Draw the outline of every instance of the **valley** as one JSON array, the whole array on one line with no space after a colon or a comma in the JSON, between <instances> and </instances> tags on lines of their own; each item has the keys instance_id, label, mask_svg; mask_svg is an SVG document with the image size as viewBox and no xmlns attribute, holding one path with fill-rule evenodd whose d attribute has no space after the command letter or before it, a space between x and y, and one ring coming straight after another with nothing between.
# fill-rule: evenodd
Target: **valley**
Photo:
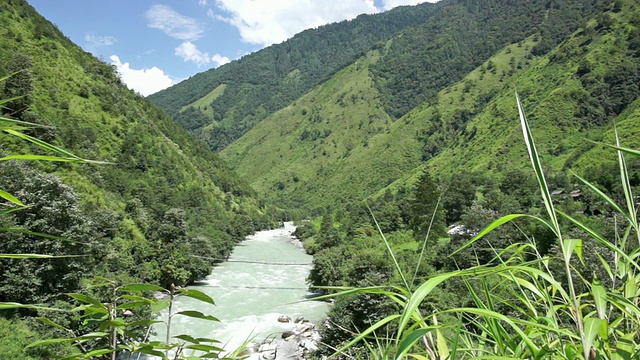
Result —
<instances>
[{"instance_id":1,"label":"valley","mask_svg":"<svg viewBox=\"0 0 640 360\"><path fill-rule=\"evenodd\" d=\"M0 3L0 67L3 123L13 127L2 135L0 182L5 205L0 220L0 300L4 341L0 353L15 358L108 358L128 352L164 357L180 351L240 359L245 340L264 323L248 321L244 301L293 303L312 289L328 302L308 302L329 310L320 331L319 352L305 357L452 359L487 357L558 359L631 359L638 353L637 260L640 241L637 208L640 161L640 6L633 0L538 0L515 4L506 0L448 0L403 7L316 27L216 68L208 69L146 98L127 88L116 69L81 49L23 0ZM295 279L261 268L248 272L233 267L242 256L286 262L291 249L308 264ZM308 255L250 234L292 222ZM293 301L233 290L250 283L247 278L301 291ZM158 314L172 314L174 336L149 338L150 328L172 327L154 322ZM247 336L230 340L214 326L234 326ZM217 341L232 341L238 353L222 351ZM220 310L241 320L235 326L216 313ZM223 291L204 291L228 279Z\"/></svg>"}]
</instances>

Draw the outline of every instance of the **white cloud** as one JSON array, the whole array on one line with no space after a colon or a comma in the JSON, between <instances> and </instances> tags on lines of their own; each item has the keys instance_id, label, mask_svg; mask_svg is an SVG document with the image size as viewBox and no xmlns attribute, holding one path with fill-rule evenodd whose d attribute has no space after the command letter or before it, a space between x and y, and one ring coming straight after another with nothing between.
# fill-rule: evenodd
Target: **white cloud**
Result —
<instances>
[{"instance_id":1,"label":"white cloud","mask_svg":"<svg viewBox=\"0 0 640 360\"><path fill-rule=\"evenodd\" d=\"M217 54L210 56L208 52L203 52L198 49L196 45L188 41L181 44L175 48L175 55L182 57L184 61L188 61L193 62L199 66L201 66L212 63L217 67L226 64L231 60L227 57Z\"/></svg>"},{"instance_id":2,"label":"white cloud","mask_svg":"<svg viewBox=\"0 0 640 360\"><path fill-rule=\"evenodd\" d=\"M215 54L211 59L212 62L216 64L216 67L218 67L228 63L231 61L228 57L220 55L221 54Z\"/></svg>"},{"instance_id":3,"label":"white cloud","mask_svg":"<svg viewBox=\"0 0 640 360\"><path fill-rule=\"evenodd\" d=\"M398 6L409 5L415 5L420 4L426 2L436 2L439 0L382 0L382 9L384 10L388 10Z\"/></svg>"},{"instance_id":4,"label":"white cloud","mask_svg":"<svg viewBox=\"0 0 640 360\"><path fill-rule=\"evenodd\" d=\"M236 27L240 32L241 37L244 42L265 46L281 42L306 29L334 22L352 19L362 13L374 13L388 10L397 6L406 5L415 5L425 2L434 2L438 0L381 0L381 7L376 7L373 0L281 0L277 1L269 0L215 0L216 7L227 16L214 15L210 9L206 15L226 22Z\"/></svg>"},{"instance_id":5,"label":"white cloud","mask_svg":"<svg viewBox=\"0 0 640 360\"><path fill-rule=\"evenodd\" d=\"M99 46L107 46L114 45L117 41L116 37L110 36L100 36L96 35L93 33L87 33L85 36L85 41L87 41L90 46L98 47Z\"/></svg>"},{"instance_id":6,"label":"white cloud","mask_svg":"<svg viewBox=\"0 0 640 360\"><path fill-rule=\"evenodd\" d=\"M212 9L208 9L206 14L209 18L213 19L217 19L216 18L215 14Z\"/></svg>"},{"instance_id":7,"label":"white cloud","mask_svg":"<svg viewBox=\"0 0 640 360\"><path fill-rule=\"evenodd\" d=\"M146 96L169 87L177 82L169 77L164 71L156 67L155 66L149 69L132 69L128 62L122 63L119 57L115 55L110 56L111 64L116 66L118 72L122 80L128 87L141 94Z\"/></svg>"},{"instance_id":8,"label":"white cloud","mask_svg":"<svg viewBox=\"0 0 640 360\"><path fill-rule=\"evenodd\" d=\"M148 23L148 27L162 30L165 34L177 39L190 41L198 39L205 30L203 26L195 19L183 15L175 11L168 6L162 5L154 5L145 12Z\"/></svg>"},{"instance_id":9,"label":"white cloud","mask_svg":"<svg viewBox=\"0 0 640 360\"><path fill-rule=\"evenodd\" d=\"M362 13L372 13L380 11L373 4L372 0L340 0L336 1L318 0L280 0L276 2L271 0L216 0L216 6L228 16L217 15L218 19L229 23L238 28L243 41L254 44L259 44L266 46L275 43L281 42L306 29L330 23L353 18Z\"/></svg>"}]
</instances>

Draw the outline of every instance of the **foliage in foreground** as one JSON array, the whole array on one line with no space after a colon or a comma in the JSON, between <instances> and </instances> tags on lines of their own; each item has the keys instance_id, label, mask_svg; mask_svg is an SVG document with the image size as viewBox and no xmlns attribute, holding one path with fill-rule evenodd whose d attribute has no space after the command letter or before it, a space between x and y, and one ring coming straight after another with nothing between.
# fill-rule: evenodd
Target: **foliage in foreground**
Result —
<instances>
[{"instance_id":1,"label":"foliage in foreground","mask_svg":"<svg viewBox=\"0 0 640 360\"><path fill-rule=\"evenodd\" d=\"M636 359L640 350L640 310L638 306L640 238L635 200L631 188L625 154L639 156L640 152L621 147L616 134L616 144L607 146L617 151L620 179L625 201L620 205L597 187L578 176L580 181L613 209L620 231L602 235L585 223L555 207L528 124L518 99L518 106L525 143L542 197L543 215L510 214L496 220L452 254L465 250L508 223L528 218L543 225L552 232L558 246L557 257L540 254L535 237L529 237L529 241L493 249L494 257L489 263L432 275L416 288L410 286L395 259L394 263L403 280L402 285L347 288L334 288L338 293L330 296L342 296L356 294L383 295L400 309L364 329L338 350L334 356L348 355L356 344L364 342L369 358L464 359L486 358L495 359ZM451 282L460 282L473 302L468 306L435 309L430 313L424 311L424 301L438 289ZM600 277L580 270L580 262L598 261L604 270Z\"/></svg>"}]
</instances>

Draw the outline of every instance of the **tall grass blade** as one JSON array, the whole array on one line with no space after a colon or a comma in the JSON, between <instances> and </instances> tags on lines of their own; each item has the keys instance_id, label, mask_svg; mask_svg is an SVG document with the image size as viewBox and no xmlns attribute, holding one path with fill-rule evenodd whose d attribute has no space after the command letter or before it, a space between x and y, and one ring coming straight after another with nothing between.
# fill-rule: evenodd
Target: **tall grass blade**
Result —
<instances>
[{"instance_id":1,"label":"tall grass blade","mask_svg":"<svg viewBox=\"0 0 640 360\"><path fill-rule=\"evenodd\" d=\"M22 133L11 129L5 129L4 131L12 135L28 141L33 143L44 149L51 151L60 155L64 158L69 160L64 161L74 161L90 163L99 164L110 164L107 162L97 161L84 159L77 156L63 149L38 139Z\"/></svg>"},{"instance_id":2,"label":"tall grass blade","mask_svg":"<svg viewBox=\"0 0 640 360\"><path fill-rule=\"evenodd\" d=\"M623 152L619 150L617 152L618 156L619 168L622 185L627 205L628 217L630 223L636 231L637 238L640 246L640 234L638 225L636 209L630 183L629 176ZM617 130L616 128L615 133L616 145L620 148L620 142Z\"/></svg>"},{"instance_id":3,"label":"tall grass blade","mask_svg":"<svg viewBox=\"0 0 640 360\"><path fill-rule=\"evenodd\" d=\"M594 185L582 177L574 173L572 174L576 177L592 191L601 199L606 201L614 210L629 219L629 215L622 210L616 202L598 188Z\"/></svg>"},{"instance_id":4,"label":"tall grass blade","mask_svg":"<svg viewBox=\"0 0 640 360\"><path fill-rule=\"evenodd\" d=\"M393 252L389 243L380 226L371 209L367 203L367 207L373 219L377 229L379 233L382 238L387 250L391 257L393 261L395 267L403 282L403 283L407 290L410 290L411 288L398 262Z\"/></svg>"},{"instance_id":5,"label":"tall grass blade","mask_svg":"<svg viewBox=\"0 0 640 360\"><path fill-rule=\"evenodd\" d=\"M522 107L518 94L516 93L516 98L519 115L524 138L530 160L536 176L547 212L553 226L552 229L558 238L558 240L562 238L559 225L554 208L551 196L542 168L536 146Z\"/></svg>"},{"instance_id":6,"label":"tall grass blade","mask_svg":"<svg viewBox=\"0 0 640 360\"><path fill-rule=\"evenodd\" d=\"M0 189L0 198L2 198L12 203L21 207L23 207L25 206L21 201L11 194L5 191Z\"/></svg>"}]
</instances>

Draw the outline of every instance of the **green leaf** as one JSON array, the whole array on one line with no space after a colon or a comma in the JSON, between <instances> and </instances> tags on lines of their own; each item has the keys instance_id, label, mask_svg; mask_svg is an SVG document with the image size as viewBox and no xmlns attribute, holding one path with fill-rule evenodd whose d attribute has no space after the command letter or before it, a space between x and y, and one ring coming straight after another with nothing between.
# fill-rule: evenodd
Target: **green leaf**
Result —
<instances>
[{"instance_id":1,"label":"green leaf","mask_svg":"<svg viewBox=\"0 0 640 360\"><path fill-rule=\"evenodd\" d=\"M584 329L585 335L584 339L583 348L584 353L590 353L594 339L598 335L600 328L605 320L598 318L589 317L584 320Z\"/></svg>"},{"instance_id":2,"label":"green leaf","mask_svg":"<svg viewBox=\"0 0 640 360\"><path fill-rule=\"evenodd\" d=\"M33 143L42 148L53 152L60 155L65 159L62 161L71 161L91 163L98 164L110 164L105 162L83 159L63 149L38 139L12 129L5 129L4 131L12 135L28 141Z\"/></svg>"},{"instance_id":3,"label":"green leaf","mask_svg":"<svg viewBox=\"0 0 640 360\"><path fill-rule=\"evenodd\" d=\"M618 338L616 345L616 350L614 354L614 360L631 360L633 355L636 353L635 348L634 339L637 334L634 332L630 333L627 333Z\"/></svg>"},{"instance_id":4,"label":"green leaf","mask_svg":"<svg viewBox=\"0 0 640 360\"><path fill-rule=\"evenodd\" d=\"M156 320L140 320L138 321L134 321L126 324L127 327L148 326L151 325L158 323L162 323L162 321Z\"/></svg>"},{"instance_id":5,"label":"green leaf","mask_svg":"<svg viewBox=\"0 0 640 360\"><path fill-rule=\"evenodd\" d=\"M569 261L574 251L577 253L582 263L583 262L582 253L582 239L564 239L561 243L564 259L567 263Z\"/></svg>"},{"instance_id":6,"label":"green leaf","mask_svg":"<svg viewBox=\"0 0 640 360\"><path fill-rule=\"evenodd\" d=\"M64 255L56 256L41 254L0 254L0 258L24 259L46 259L63 258L67 258L82 257L86 255Z\"/></svg>"},{"instance_id":7,"label":"green leaf","mask_svg":"<svg viewBox=\"0 0 640 360\"><path fill-rule=\"evenodd\" d=\"M170 300L168 299L160 299L155 303L151 304L151 309L153 313L157 313L160 312L165 309L170 305Z\"/></svg>"},{"instance_id":8,"label":"green leaf","mask_svg":"<svg viewBox=\"0 0 640 360\"><path fill-rule=\"evenodd\" d=\"M192 289L186 289L182 288L184 289L180 289L180 295L185 296L213 305L215 305L215 303L213 299L208 295L200 291Z\"/></svg>"},{"instance_id":9,"label":"green leaf","mask_svg":"<svg viewBox=\"0 0 640 360\"><path fill-rule=\"evenodd\" d=\"M44 307L46 306L32 305L24 304L13 302L0 302L0 310L17 309L21 308L26 309L42 310L57 311L64 311L66 310L56 308Z\"/></svg>"},{"instance_id":10,"label":"green leaf","mask_svg":"<svg viewBox=\"0 0 640 360\"><path fill-rule=\"evenodd\" d=\"M67 295L79 301L93 305L97 307L103 308L104 306L101 302L94 298L83 294L75 293L68 293Z\"/></svg>"},{"instance_id":11,"label":"green leaf","mask_svg":"<svg viewBox=\"0 0 640 360\"><path fill-rule=\"evenodd\" d=\"M545 221L537 217L525 214L509 214L498 219L494 221L474 237L465 244L459 248L449 255L449 257L454 255L472 245L472 244L500 226L508 222L519 218L526 217L530 217L539 220L548 225Z\"/></svg>"},{"instance_id":12,"label":"green leaf","mask_svg":"<svg viewBox=\"0 0 640 360\"><path fill-rule=\"evenodd\" d=\"M49 319L41 317L36 317L36 321L37 320L49 326L57 328L61 330L67 331L67 329L63 326L56 323Z\"/></svg>"},{"instance_id":13,"label":"green leaf","mask_svg":"<svg viewBox=\"0 0 640 360\"><path fill-rule=\"evenodd\" d=\"M135 302L131 302L122 304L117 306L117 309L122 310L133 309L151 305L151 302L145 301L139 301Z\"/></svg>"},{"instance_id":14,"label":"green leaf","mask_svg":"<svg viewBox=\"0 0 640 360\"><path fill-rule=\"evenodd\" d=\"M403 338L397 349L396 357L394 358L399 359L405 356L406 352L408 352L415 343L426 334L433 330L429 328L418 329L413 331Z\"/></svg>"},{"instance_id":15,"label":"green leaf","mask_svg":"<svg viewBox=\"0 0 640 360\"><path fill-rule=\"evenodd\" d=\"M594 303L599 317L601 319L606 319L607 305L607 297L606 290L599 279L595 278L592 283L591 288L592 295L594 299Z\"/></svg>"},{"instance_id":16,"label":"green leaf","mask_svg":"<svg viewBox=\"0 0 640 360\"><path fill-rule=\"evenodd\" d=\"M167 290L160 286L151 284L145 284L142 283L138 284L129 284L122 286L117 290L122 291L128 291L135 292L150 291L154 291L167 292L165 291Z\"/></svg>"},{"instance_id":17,"label":"green leaf","mask_svg":"<svg viewBox=\"0 0 640 360\"><path fill-rule=\"evenodd\" d=\"M538 154L534 139L525 116L517 91L516 93L516 98L519 115L521 122L521 126L525 142L531 163L536 175L537 181L539 185L544 204L547 211L548 216L551 221L551 227L558 239L562 239L560 228L551 196L548 187L541 163Z\"/></svg>"},{"instance_id":18,"label":"green leaf","mask_svg":"<svg viewBox=\"0 0 640 360\"><path fill-rule=\"evenodd\" d=\"M196 339L189 335L185 334L181 334L173 337L184 341L189 342L196 344L197 344L201 343Z\"/></svg>"},{"instance_id":19,"label":"green leaf","mask_svg":"<svg viewBox=\"0 0 640 360\"><path fill-rule=\"evenodd\" d=\"M13 203L19 206L24 207L25 205L18 199L14 196L7 192L3 190L0 190L0 197Z\"/></svg>"},{"instance_id":20,"label":"green leaf","mask_svg":"<svg viewBox=\"0 0 640 360\"><path fill-rule=\"evenodd\" d=\"M0 158L0 161L15 160L43 161L67 162L77 162L82 161L74 158L61 157L41 155L21 154L17 154L15 155L11 155Z\"/></svg>"},{"instance_id":21,"label":"green leaf","mask_svg":"<svg viewBox=\"0 0 640 360\"><path fill-rule=\"evenodd\" d=\"M208 352L219 352L224 350L220 348L215 346L203 344L190 344L185 346L187 347L185 348L196 350Z\"/></svg>"},{"instance_id":22,"label":"green leaf","mask_svg":"<svg viewBox=\"0 0 640 360\"><path fill-rule=\"evenodd\" d=\"M107 354L113 353L116 350L110 349L96 349L98 350L93 350L88 352L85 354L84 355L85 358L91 358L96 357Z\"/></svg>"},{"instance_id":23,"label":"green leaf","mask_svg":"<svg viewBox=\"0 0 640 360\"><path fill-rule=\"evenodd\" d=\"M198 311L190 310L185 310L187 311L182 311L175 314L177 315L181 315L190 317L195 318L212 321L219 322L219 319L216 318L210 315L206 315Z\"/></svg>"}]
</instances>

